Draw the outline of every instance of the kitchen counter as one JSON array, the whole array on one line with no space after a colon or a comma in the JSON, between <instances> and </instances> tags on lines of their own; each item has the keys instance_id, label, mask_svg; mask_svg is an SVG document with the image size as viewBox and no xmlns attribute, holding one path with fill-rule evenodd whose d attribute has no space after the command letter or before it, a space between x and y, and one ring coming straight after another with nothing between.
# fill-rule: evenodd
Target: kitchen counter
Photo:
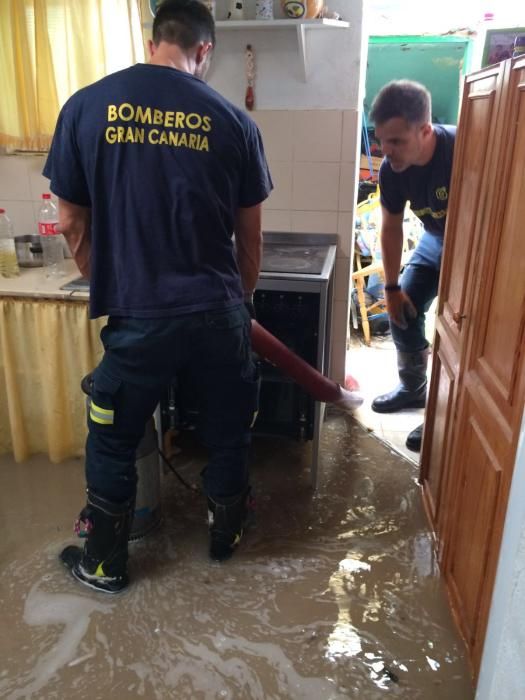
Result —
<instances>
[{"instance_id":1,"label":"kitchen counter","mask_svg":"<svg viewBox=\"0 0 525 700\"><path fill-rule=\"evenodd\" d=\"M25 297L45 299L54 299L87 301L89 297L89 291L79 291L61 290L60 287L79 277L80 273L73 259L65 259L64 264L65 275L57 278L46 278L44 268L40 267L34 268L20 268L20 273L18 277L7 278L0 276L0 297Z\"/></svg>"}]
</instances>

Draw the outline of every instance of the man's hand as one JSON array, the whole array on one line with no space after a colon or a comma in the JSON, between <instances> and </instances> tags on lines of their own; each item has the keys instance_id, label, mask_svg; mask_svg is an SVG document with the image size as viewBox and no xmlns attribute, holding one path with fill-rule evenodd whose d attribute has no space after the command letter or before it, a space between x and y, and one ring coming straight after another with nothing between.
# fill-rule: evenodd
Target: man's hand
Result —
<instances>
[{"instance_id":1,"label":"man's hand","mask_svg":"<svg viewBox=\"0 0 525 700\"><path fill-rule=\"evenodd\" d=\"M395 325L404 330L408 327L407 320L417 318L417 311L409 296L401 289L397 290L385 290L385 299L388 313L391 320Z\"/></svg>"}]
</instances>

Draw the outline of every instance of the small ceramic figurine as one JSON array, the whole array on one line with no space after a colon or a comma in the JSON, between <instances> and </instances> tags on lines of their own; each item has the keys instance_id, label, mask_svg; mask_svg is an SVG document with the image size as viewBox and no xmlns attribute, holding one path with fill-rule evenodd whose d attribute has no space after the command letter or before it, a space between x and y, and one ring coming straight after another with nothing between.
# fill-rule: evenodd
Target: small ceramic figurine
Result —
<instances>
[{"instance_id":1,"label":"small ceramic figurine","mask_svg":"<svg viewBox=\"0 0 525 700\"><path fill-rule=\"evenodd\" d=\"M324 0L281 0L282 8L286 16L292 19L309 19L318 17L323 9Z\"/></svg>"},{"instance_id":2,"label":"small ceramic figurine","mask_svg":"<svg viewBox=\"0 0 525 700\"><path fill-rule=\"evenodd\" d=\"M328 7L324 6L321 11L321 12L319 16L326 19L341 20L342 18L341 14L335 11L330 10Z\"/></svg>"},{"instance_id":3,"label":"small ceramic figurine","mask_svg":"<svg viewBox=\"0 0 525 700\"><path fill-rule=\"evenodd\" d=\"M273 0L257 0L255 5L256 9L256 20L273 20Z\"/></svg>"},{"instance_id":4,"label":"small ceramic figurine","mask_svg":"<svg viewBox=\"0 0 525 700\"><path fill-rule=\"evenodd\" d=\"M248 44L245 51L245 62L247 83L247 87L245 99L245 105L247 110L252 111L255 103L254 87L255 79L255 55L252 46Z\"/></svg>"},{"instance_id":5,"label":"small ceramic figurine","mask_svg":"<svg viewBox=\"0 0 525 700\"><path fill-rule=\"evenodd\" d=\"M230 0L228 15L227 19L236 20L240 20L244 19L244 4L243 0Z\"/></svg>"}]
</instances>

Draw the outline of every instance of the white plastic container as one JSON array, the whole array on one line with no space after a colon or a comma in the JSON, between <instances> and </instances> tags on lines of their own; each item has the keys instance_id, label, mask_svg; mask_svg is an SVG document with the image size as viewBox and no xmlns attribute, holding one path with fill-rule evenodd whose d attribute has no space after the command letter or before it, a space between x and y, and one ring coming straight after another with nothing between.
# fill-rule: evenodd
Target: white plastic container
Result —
<instances>
[{"instance_id":1,"label":"white plastic container","mask_svg":"<svg viewBox=\"0 0 525 700\"><path fill-rule=\"evenodd\" d=\"M0 274L4 277L11 277L18 276L20 272L16 252L13 228L12 224L4 209L0 207Z\"/></svg>"}]
</instances>

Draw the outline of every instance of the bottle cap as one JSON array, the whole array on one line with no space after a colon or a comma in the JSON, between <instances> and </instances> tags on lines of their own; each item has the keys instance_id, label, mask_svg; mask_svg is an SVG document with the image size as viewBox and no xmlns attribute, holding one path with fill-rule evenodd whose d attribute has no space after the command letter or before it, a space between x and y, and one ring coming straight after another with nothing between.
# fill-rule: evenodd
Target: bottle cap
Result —
<instances>
[{"instance_id":1,"label":"bottle cap","mask_svg":"<svg viewBox=\"0 0 525 700\"><path fill-rule=\"evenodd\" d=\"M51 198L51 195L49 193L46 193L42 194L42 199L46 199L46 200Z\"/></svg>"},{"instance_id":2,"label":"bottle cap","mask_svg":"<svg viewBox=\"0 0 525 700\"><path fill-rule=\"evenodd\" d=\"M0 214L5 213L5 209L1 208L0 209Z\"/></svg>"}]
</instances>

